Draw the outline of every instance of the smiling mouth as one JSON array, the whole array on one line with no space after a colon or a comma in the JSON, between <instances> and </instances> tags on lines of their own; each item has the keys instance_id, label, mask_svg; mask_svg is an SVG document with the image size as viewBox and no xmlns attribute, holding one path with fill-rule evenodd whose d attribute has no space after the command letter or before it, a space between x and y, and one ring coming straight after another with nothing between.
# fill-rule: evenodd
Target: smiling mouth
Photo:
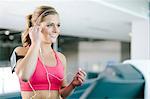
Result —
<instances>
[{"instance_id":1,"label":"smiling mouth","mask_svg":"<svg viewBox=\"0 0 150 99\"><path fill-rule=\"evenodd\" d=\"M51 38L56 38L56 36L52 36L50 35Z\"/></svg>"},{"instance_id":2,"label":"smiling mouth","mask_svg":"<svg viewBox=\"0 0 150 99\"><path fill-rule=\"evenodd\" d=\"M57 38L57 35L49 35L50 37L54 39Z\"/></svg>"}]
</instances>

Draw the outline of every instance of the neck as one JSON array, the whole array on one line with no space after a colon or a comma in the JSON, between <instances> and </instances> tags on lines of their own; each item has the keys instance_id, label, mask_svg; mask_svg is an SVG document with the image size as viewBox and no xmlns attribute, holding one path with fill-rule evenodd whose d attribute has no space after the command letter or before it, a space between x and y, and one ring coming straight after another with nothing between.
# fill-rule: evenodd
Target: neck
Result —
<instances>
[{"instance_id":1,"label":"neck","mask_svg":"<svg viewBox=\"0 0 150 99\"><path fill-rule=\"evenodd\" d=\"M41 48L42 52L47 52L45 53L49 52L53 52L51 51L53 50L51 46L53 44L47 43L41 43Z\"/></svg>"}]
</instances>

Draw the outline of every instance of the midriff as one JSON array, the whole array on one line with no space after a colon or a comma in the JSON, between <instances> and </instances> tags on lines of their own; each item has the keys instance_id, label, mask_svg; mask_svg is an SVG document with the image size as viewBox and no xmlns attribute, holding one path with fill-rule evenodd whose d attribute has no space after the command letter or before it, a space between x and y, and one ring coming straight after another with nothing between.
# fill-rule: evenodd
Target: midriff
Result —
<instances>
[{"instance_id":1,"label":"midriff","mask_svg":"<svg viewBox=\"0 0 150 99\"><path fill-rule=\"evenodd\" d=\"M58 90L51 90L50 93L50 97L48 97L49 95L49 91L47 90L39 90L35 91L36 93L36 94L34 98L30 98L33 96L34 96L34 92L32 91L21 91L22 99L62 99L60 95Z\"/></svg>"}]
</instances>

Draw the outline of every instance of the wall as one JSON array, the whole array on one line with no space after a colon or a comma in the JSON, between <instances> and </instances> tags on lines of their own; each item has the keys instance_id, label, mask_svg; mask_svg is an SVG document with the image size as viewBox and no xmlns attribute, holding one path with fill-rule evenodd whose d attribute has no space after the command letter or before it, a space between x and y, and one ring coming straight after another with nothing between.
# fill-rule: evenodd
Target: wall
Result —
<instances>
[{"instance_id":1,"label":"wall","mask_svg":"<svg viewBox=\"0 0 150 99\"><path fill-rule=\"evenodd\" d=\"M121 43L116 41L104 41L88 42L84 42L84 41L79 43L79 51L78 58L79 66L80 66L85 69L89 71L99 71L99 70L102 66L106 66L106 64L115 63L117 63L121 61Z\"/></svg>"},{"instance_id":2,"label":"wall","mask_svg":"<svg viewBox=\"0 0 150 99\"><path fill-rule=\"evenodd\" d=\"M69 83L72 79L74 75L77 71L78 67L78 43L76 42L71 42L63 44L63 47L62 52L65 56L67 61L67 80Z\"/></svg>"},{"instance_id":3,"label":"wall","mask_svg":"<svg viewBox=\"0 0 150 99\"><path fill-rule=\"evenodd\" d=\"M125 60L130 59L130 43L126 42L122 42L121 45L121 62L123 62Z\"/></svg>"}]
</instances>

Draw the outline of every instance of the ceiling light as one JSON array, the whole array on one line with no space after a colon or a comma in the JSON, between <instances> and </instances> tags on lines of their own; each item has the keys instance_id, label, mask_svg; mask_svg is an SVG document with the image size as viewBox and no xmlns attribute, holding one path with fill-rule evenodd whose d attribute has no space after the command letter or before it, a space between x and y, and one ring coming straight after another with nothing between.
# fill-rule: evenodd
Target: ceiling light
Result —
<instances>
[{"instance_id":1,"label":"ceiling light","mask_svg":"<svg viewBox=\"0 0 150 99\"><path fill-rule=\"evenodd\" d=\"M12 36L11 34L9 37L10 40L13 40L14 38L13 34Z\"/></svg>"},{"instance_id":2,"label":"ceiling light","mask_svg":"<svg viewBox=\"0 0 150 99\"><path fill-rule=\"evenodd\" d=\"M8 30L4 32L6 34L4 35L9 35L10 34L10 30L9 32Z\"/></svg>"},{"instance_id":3,"label":"ceiling light","mask_svg":"<svg viewBox=\"0 0 150 99\"><path fill-rule=\"evenodd\" d=\"M130 32L128 33L129 37L132 37L132 32Z\"/></svg>"}]
</instances>

